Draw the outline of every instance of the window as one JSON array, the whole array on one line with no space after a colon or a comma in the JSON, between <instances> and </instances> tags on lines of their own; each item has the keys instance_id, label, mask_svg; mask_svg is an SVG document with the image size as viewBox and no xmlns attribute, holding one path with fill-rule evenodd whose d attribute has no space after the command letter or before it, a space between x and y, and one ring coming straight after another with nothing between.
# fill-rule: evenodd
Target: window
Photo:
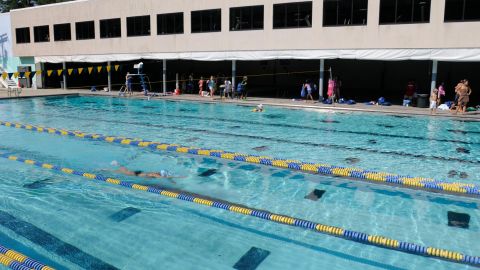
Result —
<instances>
[{"instance_id":1,"label":"window","mask_svg":"<svg viewBox=\"0 0 480 270\"><path fill-rule=\"evenodd\" d=\"M55 24L54 27L54 41L66 41L71 40L71 28L69 23L65 23L67 24Z\"/></svg>"},{"instance_id":2,"label":"window","mask_svg":"<svg viewBox=\"0 0 480 270\"><path fill-rule=\"evenodd\" d=\"M134 36L145 36L150 35L150 16L146 15L148 16L143 16L127 17L127 36L131 37Z\"/></svg>"},{"instance_id":3,"label":"window","mask_svg":"<svg viewBox=\"0 0 480 270\"><path fill-rule=\"evenodd\" d=\"M480 0L446 0L445 15L444 19L446 22L451 21L476 21L480 20Z\"/></svg>"},{"instance_id":4,"label":"window","mask_svg":"<svg viewBox=\"0 0 480 270\"><path fill-rule=\"evenodd\" d=\"M211 9L213 10L191 11L191 33L214 32L221 32L221 9Z\"/></svg>"},{"instance_id":5,"label":"window","mask_svg":"<svg viewBox=\"0 0 480 270\"><path fill-rule=\"evenodd\" d=\"M103 38L112 38L121 37L121 20L120 18L116 18L114 19L110 19L100 20L100 37Z\"/></svg>"},{"instance_id":6,"label":"window","mask_svg":"<svg viewBox=\"0 0 480 270\"><path fill-rule=\"evenodd\" d=\"M183 13L179 12L181 13L159 14L157 16L157 34L159 35L176 34L180 34L184 33Z\"/></svg>"},{"instance_id":7,"label":"window","mask_svg":"<svg viewBox=\"0 0 480 270\"><path fill-rule=\"evenodd\" d=\"M261 6L256 6L240 7L230 8L230 31L249 30L264 29L264 6L260 5Z\"/></svg>"},{"instance_id":8,"label":"window","mask_svg":"<svg viewBox=\"0 0 480 270\"><path fill-rule=\"evenodd\" d=\"M47 25L43 25L45 26L35 26L34 29L34 42L48 42L50 41L49 30L49 26Z\"/></svg>"},{"instance_id":9,"label":"window","mask_svg":"<svg viewBox=\"0 0 480 270\"><path fill-rule=\"evenodd\" d=\"M311 27L312 23L312 2L297 2L299 3L277 4L273 5L273 29L286 28L292 28Z\"/></svg>"},{"instance_id":10,"label":"window","mask_svg":"<svg viewBox=\"0 0 480 270\"><path fill-rule=\"evenodd\" d=\"M19 44L26 43L30 43L30 32L28 27L24 28L17 28L16 31L16 43Z\"/></svg>"},{"instance_id":11,"label":"window","mask_svg":"<svg viewBox=\"0 0 480 270\"><path fill-rule=\"evenodd\" d=\"M380 24L390 24L413 23L428 23L430 19L430 12L431 0L381 0L380 5Z\"/></svg>"},{"instance_id":12,"label":"window","mask_svg":"<svg viewBox=\"0 0 480 270\"><path fill-rule=\"evenodd\" d=\"M77 40L81 40L94 39L95 37L95 32L94 21L86 21L84 22L78 22L75 24L76 28L76 38Z\"/></svg>"},{"instance_id":13,"label":"window","mask_svg":"<svg viewBox=\"0 0 480 270\"><path fill-rule=\"evenodd\" d=\"M338 0L334 1L330 0L324 0L323 23L324 26L352 25L366 25L367 21L368 0Z\"/></svg>"}]
</instances>

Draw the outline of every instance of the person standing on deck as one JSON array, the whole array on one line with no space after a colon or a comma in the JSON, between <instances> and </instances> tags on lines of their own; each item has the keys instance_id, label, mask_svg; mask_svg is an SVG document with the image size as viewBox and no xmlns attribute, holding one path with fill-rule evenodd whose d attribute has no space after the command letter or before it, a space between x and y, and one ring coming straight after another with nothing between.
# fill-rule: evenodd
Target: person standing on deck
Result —
<instances>
[{"instance_id":1,"label":"person standing on deck","mask_svg":"<svg viewBox=\"0 0 480 270\"><path fill-rule=\"evenodd\" d=\"M203 96L204 84L204 80L203 75L198 82L199 91L199 95L202 96Z\"/></svg>"}]
</instances>

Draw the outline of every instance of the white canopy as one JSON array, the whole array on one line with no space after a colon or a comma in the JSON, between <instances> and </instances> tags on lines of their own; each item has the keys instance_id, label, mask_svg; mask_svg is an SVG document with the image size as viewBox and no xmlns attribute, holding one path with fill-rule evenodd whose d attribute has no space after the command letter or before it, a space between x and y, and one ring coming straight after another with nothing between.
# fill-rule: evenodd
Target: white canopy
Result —
<instances>
[{"instance_id":1,"label":"white canopy","mask_svg":"<svg viewBox=\"0 0 480 270\"><path fill-rule=\"evenodd\" d=\"M210 61L237 60L251 61L256 60L295 59L303 60L326 59L347 59L370 60L396 61L405 60L428 60L464 62L475 62L480 61L480 48L474 48L470 49L372 49L350 50L308 50L256 51L235 51L213 52L193 52L171 53L118 54L90 55L56 56L40 56L34 58L36 62L60 63L63 62L91 62L96 63L112 61L129 61L141 59L158 60L187 60Z\"/></svg>"}]
</instances>

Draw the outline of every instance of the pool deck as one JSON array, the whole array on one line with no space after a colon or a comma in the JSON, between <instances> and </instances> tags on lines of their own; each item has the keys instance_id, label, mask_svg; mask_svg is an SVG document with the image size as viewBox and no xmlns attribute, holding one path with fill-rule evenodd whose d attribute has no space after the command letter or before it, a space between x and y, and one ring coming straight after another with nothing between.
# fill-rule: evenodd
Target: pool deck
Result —
<instances>
[{"instance_id":1,"label":"pool deck","mask_svg":"<svg viewBox=\"0 0 480 270\"><path fill-rule=\"evenodd\" d=\"M443 111L437 110L437 115L430 115L430 110L427 108L405 107L396 105L388 106L367 105L363 104L348 105L344 104L327 105L316 102L315 103L300 101L293 101L289 99L269 98L251 97L246 100L228 99L221 100L218 96L213 99L206 97L201 97L197 95L186 94L178 96L158 96L151 99L161 99L181 101L193 101L207 103L219 103L236 104L248 106L255 106L262 103L265 107L274 106L298 109L310 109L334 111L370 112L401 115L419 115L437 117L442 117L457 118L469 120L476 120L480 121L480 112L470 112L463 114L453 114L448 111ZM40 89L42 90L28 89L23 89L19 98L38 97L65 95L105 96L118 97L118 91L107 92L101 91L93 92L86 90ZM17 98L7 96L7 92L0 90L0 99ZM134 93L137 95L127 98L143 99L147 98L139 93Z\"/></svg>"}]
</instances>

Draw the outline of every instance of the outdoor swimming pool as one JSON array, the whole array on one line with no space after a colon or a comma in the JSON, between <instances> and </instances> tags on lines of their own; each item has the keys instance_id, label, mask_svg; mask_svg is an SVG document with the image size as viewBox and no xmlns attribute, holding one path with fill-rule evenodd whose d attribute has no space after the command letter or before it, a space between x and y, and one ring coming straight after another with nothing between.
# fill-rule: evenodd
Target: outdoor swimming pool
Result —
<instances>
[{"instance_id":1,"label":"outdoor swimming pool","mask_svg":"<svg viewBox=\"0 0 480 270\"><path fill-rule=\"evenodd\" d=\"M235 266L240 269L292 269L469 269L474 267L363 244L251 217L98 182L87 181L79 176L65 174L0 158L2 202L0 206L0 243L58 269L159 269L227 269ZM232 105L90 97L59 97L1 101L0 106L0 120L100 134L104 134L198 147L328 164L475 184L480 177L480 123L452 119L318 111L292 110L268 107L264 113L252 113L249 107ZM342 228L460 252L471 255L480 255L478 236L480 228L478 199L355 181L337 177L307 174L298 171L228 160L121 145L0 126L0 153L157 187L186 191L228 202ZM131 170L152 171L167 170L176 176L186 177L172 180L159 179L149 180L116 174L111 163L114 159ZM448 226L448 211L469 214L469 229ZM317 201L304 198L315 189L325 192Z\"/></svg>"}]
</instances>

